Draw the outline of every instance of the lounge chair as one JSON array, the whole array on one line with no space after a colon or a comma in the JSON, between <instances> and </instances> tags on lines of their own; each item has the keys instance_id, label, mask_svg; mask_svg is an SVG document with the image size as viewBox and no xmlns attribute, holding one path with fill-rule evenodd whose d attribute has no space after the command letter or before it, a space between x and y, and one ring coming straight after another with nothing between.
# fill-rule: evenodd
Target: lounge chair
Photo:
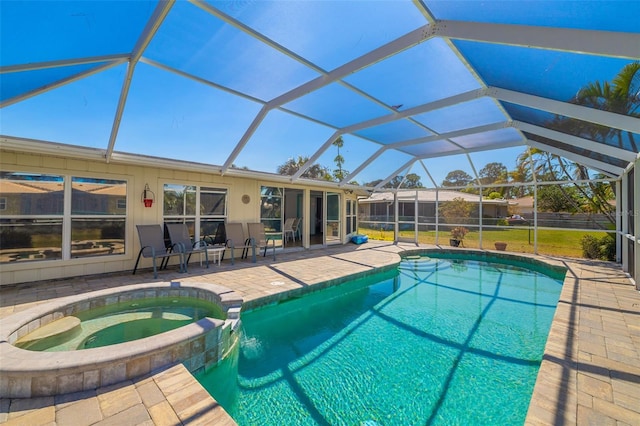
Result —
<instances>
[{"instance_id":1,"label":"lounge chair","mask_svg":"<svg viewBox=\"0 0 640 426\"><path fill-rule=\"evenodd\" d=\"M266 257L266 254L269 247L271 244L273 255L273 260L276 261L276 252L275 239L271 237L267 237L265 232L265 228L263 223L247 223L249 236L255 241L256 248L260 249L264 248L263 257Z\"/></svg>"},{"instance_id":2,"label":"lounge chair","mask_svg":"<svg viewBox=\"0 0 640 426\"><path fill-rule=\"evenodd\" d=\"M180 272L186 272L186 267L184 253L180 251L172 251L165 246L164 235L162 227L159 223L154 225L136 225L141 247L133 272L135 275L141 256L152 259L153 265L154 279L157 278L157 270L166 268L170 257L177 256L180 260ZM158 269L157 259L161 259L160 267Z\"/></svg>"},{"instance_id":3,"label":"lounge chair","mask_svg":"<svg viewBox=\"0 0 640 426\"><path fill-rule=\"evenodd\" d=\"M253 263L256 263L256 244L254 238L245 238L242 223L226 223L226 247L230 250L231 256L231 263L234 264L235 258L235 249L242 249L242 253L241 258L246 258L248 254L248 250L252 249L252 259Z\"/></svg>"},{"instance_id":4,"label":"lounge chair","mask_svg":"<svg viewBox=\"0 0 640 426\"><path fill-rule=\"evenodd\" d=\"M204 253L205 257L205 262L206 268L209 268L209 263L207 247L207 243L203 239L193 242L190 236L188 228L185 223L165 223L171 242L171 251L181 251L185 256L185 271L192 254L197 253L201 254Z\"/></svg>"}]
</instances>

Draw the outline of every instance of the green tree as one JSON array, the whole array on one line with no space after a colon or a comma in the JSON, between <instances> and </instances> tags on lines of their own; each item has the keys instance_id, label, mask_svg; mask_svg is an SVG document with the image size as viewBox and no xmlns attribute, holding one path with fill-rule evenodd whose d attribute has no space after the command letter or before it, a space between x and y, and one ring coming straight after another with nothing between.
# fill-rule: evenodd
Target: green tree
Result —
<instances>
[{"instance_id":1,"label":"green tree","mask_svg":"<svg viewBox=\"0 0 640 426\"><path fill-rule=\"evenodd\" d=\"M531 182L531 178L530 169L527 164L518 164L514 170L508 172L509 179L513 183L521 182L524 185L506 187L503 195L505 198L514 197L518 198L532 195L532 186L525 184Z\"/></svg>"},{"instance_id":2,"label":"green tree","mask_svg":"<svg viewBox=\"0 0 640 426\"><path fill-rule=\"evenodd\" d=\"M499 162L492 162L485 165L478 173L482 185L491 185L503 183L508 183L508 170L506 166ZM506 191L506 187L493 187L484 190L484 195L488 195L494 192L498 192L501 198L503 197Z\"/></svg>"},{"instance_id":3,"label":"green tree","mask_svg":"<svg viewBox=\"0 0 640 426\"><path fill-rule=\"evenodd\" d=\"M409 189L424 188L421 182L420 176L413 173L409 173L406 178L402 175L395 176L384 185L383 184L383 188L399 188L402 183L402 188ZM362 184L365 186L369 186L374 187L380 183L383 179L378 179L373 181Z\"/></svg>"},{"instance_id":4,"label":"green tree","mask_svg":"<svg viewBox=\"0 0 640 426\"><path fill-rule=\"evenodd\" d=\"M290 158L283 164L277 167L277 172L278 174L293 176L303 166L309 161L309 157L300 155L296 158ZM302 177L313 179L331 180L331 176L326 168L318 164L314 164L306 170L302 175Z\"/></svg>"},{"instance_id":5,"label":"green tree","mask_svg":"<svg viewBox=\"0 0 640 426\"><path fill-rule=\"evenodd\" d=\"M559 156L536 149L531 149L518 157L518 174L526 176L530 181L531 177L530 161L533 163L533 170L537 180L558 181L573 179L582 179L590 181L585 184L575 184L575 190L579 193L574 197L568 193L563 194L563 199L573 199L578 206L575 210L604 214L611 223L615 223L615 205L610 202L614 197L615 192L611 185L600 182L592 182L587 168L577 163L571 162ZM635 61L626 65L611 82L591 82L584 87L568 102L597 109L640 118L640 62ZM618 147L637 152L637 142L632 133L571 118L558 116L546 122L547 127L569 134L604 143L616 140ZM594 177L602 180L603 175L599 174ZM566 184L559 188L565 191Z\"/></svg>"},{"instance_id":6,"label":"green tree","mask_svg":"<svg viewBox=\"0 0 640 426\"><path fill-rule=\"evenodd\" d=\"M461 187L466 186L472 182L473 178L468 174L462 170L454 170L449 172L443 181L441 186L450 187L456 187L454 186Z\"/></svg>"},{"instance_id":7,"label":"green tree","mask_svg":"<svg viewBox=\"0 0 640 426\"><path fill-rule=\"evenodd\" d=\"M458 223L465 223L468 218L470 217L472 209L472 205L461 197L455 197L454 200L443 202L439 205L439 215L443 217L447 223L451 224Z\"/></svg>"},{"instance_id":8,"label":"green tree","mask_svg":"<svg viewBox=\"0 0 640 426\"><path fill-rule=\"evenodd\" d=\"M481 183L484 185L496 183L502 183L506 182L508 175L508 168L501 163L497 162L492 162L487 164L478 172L480 179Z\"/></svg>"},{"instance_id":9,"label":"green tree","mask_svg":"<svg viewBox=\"0 0 640 426\"><path fill-rule=\"evenodd\" d=\"M556 200L551 200L545 203L549 206L556 206L560 203L565 203L566 211L576 212L599 213L603 214L611 224L615 224L615 205L609 201L615 199L615 191L610 184L604 184L600 182L592 182L587 168L577 163L569 161L557 155L535 148L531 148L517 157L518 167L523 169L533 164L533 171L538 181L558 181L581 180L588 181L584 183L573 183L573 186L563 185L557 185L558 190L564 194ZM538 195L538 204L545 204L544 197L551 197L558 196L555 190L548 190L541 193L539 188ZM602 228L598 222L589 216L595 226ZM600 174L593 176L597 179L604 179L604 175ZM547 210L552 211L554 207L548 207Z\"/></svg>"},{"instance_id":10,"label":"green tree","mask_svg":"<svg viewBox=\"0 0 640 426\"><path fill-rule=\"evenodd\" d=\"M414 173L410 173L408 174L407 174L403 183L403 188L413 189L420 188L424 188L424 187L421 182L420 176Z\"/></svg>"},{"instance_id":11,"label":"green tree","mask_svg":"<svg viewBox=\"0 0 640 426\"><path fill-rule=\"evenodd\" d=\"M574 213L578 211L579 205L576 191L574 187L569 187L563 188L563 185L540 185L537 192L538 198L537 204L539 210L553 212L567 212Z\"/></svg>"},{"instance_id":12,"label":"green tree","mask_svg":"<svg viewBox=\"0 0 640 426\"><path fill-rule=\"evenodd\" d=\"M576 95L568 102L600 110L636 117L640 117L640 62L633 62L626 65L611 82L601 82L597 81L590 83L578 91ZM567 117L557 117L550 123L550 127L575 135L602 142L612 139L616 140L618 147L638 152L633 133Z\"/></svg>"}]
</instances>

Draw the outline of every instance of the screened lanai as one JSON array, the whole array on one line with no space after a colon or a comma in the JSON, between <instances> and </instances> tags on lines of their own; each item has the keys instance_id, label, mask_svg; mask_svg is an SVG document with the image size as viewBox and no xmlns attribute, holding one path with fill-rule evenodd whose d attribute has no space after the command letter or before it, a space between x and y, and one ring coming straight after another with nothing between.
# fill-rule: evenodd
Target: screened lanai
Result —
<instances>
[{"instance_id":1,"label":"screened lanai","mask_svg":"<svg viewBox=\"0 0 640 426\"><path fill-rule=\"evenodd\" d=\"M125 222L122 253L128 257L110 268L127 268L136 250L133 224L167 219L161 208L143 208L138 199L148 185L160 207L165 203L168 185L193 186L193 194L225 194L230 197L224 217L265 219L258 201L272 188L295 188L312 200L314 191L329 194L340 194L340 241L358 229L353 220L357 199L387 191L396 202L409 174L417 175L426 189L439 193L448 172L461 168L472 180L446 189L489 188L480 172L488 163L530 152L546 152L586 168L578 184L605 183L615 188L614 215L617 258L635 278L638 184L633 171L640 141L640 71L629 77L624 103L605 95L619 92L601 82L611 82L640 59L640 3L633 1L510 1L190 1L101 1L1 2L0 92L3 193L0 202L5 228L44 218L59 230L61 250L56 259L74 265L74 220L101 220L95 210L76 208L71 194L83 185L98 184L104 193L118 186L124 197L111 218L114 226ZM13 193L31 197L41 190L50 195L50 200L18 212L7 209ZM500 187L529 186L535 199L539 187L556 185L552 179L538 185L535 172L526 181L502 181ZM501 225L484 220L481 206L472 232ZM581 96L581 89L600 81L600 96ZM400 222L413 223L396 212L394 239L400 238ZM25 278L20 265L12 266L14 282ZM311 217L313 207L299 207L297 216ZM323 166L326 174L318 180L313 166ZM281 172L290 159L296 167L291 172ZM93 271L84 257L81 272ZM430 220L437 225L442 218L434 214ZM305 233L311 234L313 223L306 223ZM27 176L16 188L16 176ZM535 230L539 219L532 216Z\"/></svg>"}]
</instances>

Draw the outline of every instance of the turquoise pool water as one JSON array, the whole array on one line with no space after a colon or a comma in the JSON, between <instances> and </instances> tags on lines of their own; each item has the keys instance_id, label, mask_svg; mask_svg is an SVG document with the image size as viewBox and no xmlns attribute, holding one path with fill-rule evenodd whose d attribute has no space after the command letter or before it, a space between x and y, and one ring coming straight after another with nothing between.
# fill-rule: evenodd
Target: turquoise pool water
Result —
<instances>
[{"instance_id":1,"label":"turquoise pool water","mask_svg":"<svg viewBox=\"0 0 640 426\"><path fill-rule=\"evenodd\" d=\"M403 260L398 270L309 294L303 297L243 314L243 328L240 346L236 354L197 378L240 425L404 425L449 424L454 425L523 424L562 282L539 273L508 265L475 261L420 258Z\"/></svg>"},{"instance_id":2,"label":"turquoise pool water","mask_svg":"<svg viewBox=\"0 0 640 426\"><path fill-rule=\"evenodd\" d=\"M184 297L162 297L156 298L138 299L95 308L74 315L81 321L79 326L66 332L23 344L19 342L15 345L25 350L52 352L88 349L132 341L169 331L197 321L205 317L224 318L224 314L219 306L199 299Z\"/></svg>"}]
</instances>

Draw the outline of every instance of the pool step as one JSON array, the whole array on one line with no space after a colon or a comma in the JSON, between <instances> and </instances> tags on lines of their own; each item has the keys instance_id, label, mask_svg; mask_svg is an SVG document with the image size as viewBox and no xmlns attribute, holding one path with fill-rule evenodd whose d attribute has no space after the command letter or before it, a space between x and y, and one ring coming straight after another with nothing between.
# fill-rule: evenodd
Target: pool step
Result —
<instances>
[{"instance_id":1,"label":"pool step","mask_svg":"<svg viewBox=\"0 0 640 426\"><path fill-rule=\"evenodd\" d=\"M445 261L440 259L434 259L427 257L415 257L411 256L404 259L401 263L399 267L400 270L404 270L422 272L431 272L436 270L442 270L450 268L451 264L449 261Z\"/></svg>"},{"instance_id":2,"label":"pool step","mask_svg":"<svg viewBox=\"0 0 640 426\"><path fill-rule=\"evenodd\" d=\"M16 342L16 346L22 347L39 340L61 335L74 329L79 326L81 322L80 319L74 316L67 316L45 325L22 337Z\"/></svg>"}]
</instances>

